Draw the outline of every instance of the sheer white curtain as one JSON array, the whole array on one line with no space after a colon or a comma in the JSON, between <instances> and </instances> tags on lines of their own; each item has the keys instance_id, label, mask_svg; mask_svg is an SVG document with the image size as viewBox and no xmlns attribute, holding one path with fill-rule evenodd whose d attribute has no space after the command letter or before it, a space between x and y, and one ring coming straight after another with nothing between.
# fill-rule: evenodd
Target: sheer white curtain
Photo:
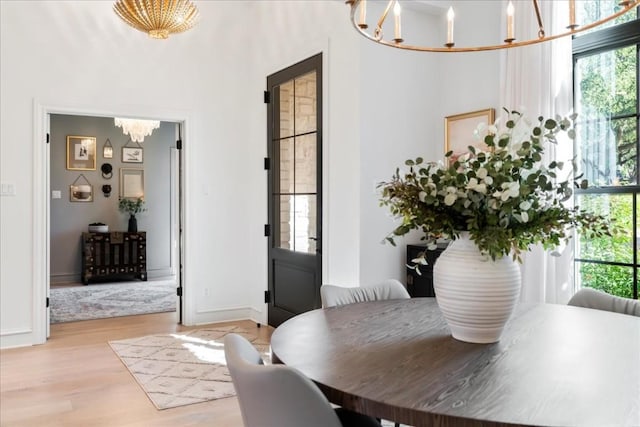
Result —
<instances>
[{"instance_id":1,"label":"sheer white curtain","mask_svg":"<svg viewBox=\"0 0 640 427\"><path fill-rule=\"evenodd\" d=\"M557 115L566 116L571 113L572 101L572 71L571 40L569 36L560 39L520 48L503 50L501 73L501 107L518 110L534 120L540 115L551 117ZM540 246L535 247L523 257L521 301L532 302L566 303L573 293L573 260L572 245L555 251L561 256L552 256ZM569 15L569 3L564 0L544 0L540 2L543 21L547 33L555 33L567 26ZM530 0L517 0L513 2L515 9L515 39L530 38L539 31ZM572 157L572 141L562 139L557 146L550 147L546 150L547 160L554 159L566 160ZM570 162L567 162L563 171L568 174ZM508 2L504 0L504 11Z\"/></svg>"}]
</instances>

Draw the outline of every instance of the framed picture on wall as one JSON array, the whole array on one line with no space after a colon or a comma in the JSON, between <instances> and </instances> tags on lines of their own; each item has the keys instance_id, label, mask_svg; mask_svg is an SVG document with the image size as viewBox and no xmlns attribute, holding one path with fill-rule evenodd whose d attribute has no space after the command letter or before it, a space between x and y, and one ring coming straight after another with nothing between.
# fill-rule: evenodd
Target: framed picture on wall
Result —
<instances>
[{"instance_id":1,"label":"framed picture on wall","mask_svg":"<svg viewBox=\"0 0 640 427\"><path fill-rule=\"evenodd\" d=\"M483 140L478 140L474 138L474 131L479 124L483 122L488 125L493 124L495 119L495 110L492 108L449 116L445 117L445 153L453 150L453 154L449 158L450 163L454 162L459 156L467 152L469 146L477 147L483 150L487 148Z\"/></svg>"},{"instance_id":2,"label":"framed picture on wall","mask_svg":"<svg viewBox=\"0 0 640 427\"><path fill-rule=\"evenodd\" d=\"M111 159L113 156L113 147L109 139L107 138L103 146L103 158L107 159Z\"/></svg>"},{"instance_id":3,"label":"framed picture on wall","mask_svg":"<svg viewBox=\"0 0 640 427\"><path fill-rule=\"evenodd\" d=\"M93 202L93 186L86 184L81 184L77 185L73 184L70 187L70 202Z\"/></svg>"},{"instance_id":4,"label":"framed picture on wall","mask_svg":"<svg viewBox=\"0 0 640 427\"><path fill-rule=\"evenodd\" d=\"M141 145L137 142L133 142L129 138L122 148L122 163L143 163L143 149Z\"/></svg>"},{"instance_id":5,"label":"framed picture on wall","mask_svg":"<svg viewBox=\"0 0 640 427\"><path fill-rule=\"evenodd\" d=\"M120 168L120 198L136 199L144 196L144 170L136 168Z\"/></svg>"},{"instance_id":6,"label":"framed picture on wall","mask_svg":"<svg viewBox=\"0 0 640 427\"><path fill-rule=\"evenodd\" d=\"M122 147L122 163L143 163L143 149L140 147Z\"/></svg>"},{"instance_id":7,"label":"framed picture on wall","mask_svg":"<svg viewBox=\"0 0 640 427\"><path fill-rule=\"evenodd\" d=\"M96 170L96 138L88 136L67 136L67 142L66 165L67 170Z\"/></svg>"}]
</instances>

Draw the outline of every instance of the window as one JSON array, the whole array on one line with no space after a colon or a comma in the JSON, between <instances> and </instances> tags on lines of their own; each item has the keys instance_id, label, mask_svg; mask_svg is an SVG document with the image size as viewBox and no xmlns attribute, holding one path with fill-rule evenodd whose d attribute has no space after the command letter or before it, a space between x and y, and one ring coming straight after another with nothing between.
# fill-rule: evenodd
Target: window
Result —
<instances>
[{"instance_id":1,"label":"window","mask_svg":"<svg viewBox=\"0 0 640 427\"><path fill-rule=\"evenodd\" d=\"M638 282L640 250L640 183L638 167L640 163L639 136L640 121L639 88L640 21L637 10L625 15L611 26L593 31L573 39L574 82L575 109L577 113L575 151L580 170L589 182L589 189L576 190L576 205L586 209L612 216L624 232L614 238L590 239L578 238L576 242L576 277L579 287L590 287L628 298L638 298ZM598 16L602 4L608 2L594 1L581 1L578 16Z\"/></svg>"}]
</instances>

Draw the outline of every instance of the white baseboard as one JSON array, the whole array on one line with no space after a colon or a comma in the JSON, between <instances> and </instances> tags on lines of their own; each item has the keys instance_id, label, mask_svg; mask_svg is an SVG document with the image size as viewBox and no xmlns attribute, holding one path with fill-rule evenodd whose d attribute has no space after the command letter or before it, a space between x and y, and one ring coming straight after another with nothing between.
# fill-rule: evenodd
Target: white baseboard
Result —
<instances>
[{"instance_id":1,"label":"white baseboard","mask_svg":"<svg viewBox=\"0 0 640 427\"><path fill-rule=\"evenodd\" d=\"M78 273L61 273L59 274L51 274L49 279L51 285L61 284L76 283L81 283L81 275Z\"/></svg>"},{"instance_id":2,"label":"white baseboard","mask_svg":"<svg viewBox=\"0 0 640 427\"><path fill-rule=\"evenodd\" d=\"M206 310L197 312L194 318L194 322L187 326L193 326L235 321L244 320L249 320L263 325L267 325L266 318L266 313L253 307L237 307L235 308L229 308L210 310ZM34 345L33 331L30 329L4 330L0 331L0 349L30 346Z\"/></svg>"},{"instance_id":3,"label":"white baseboard","mask_svg":"<svg viewBox=\"0 0 640 427\"><path fill-rule=\"evenodd\" d=\"M149 280L162 279L166 278L175 277L175 274L171 268L163 268L159 269L149 270L147 272L147 276Z\"/></svg>"},{"instance_id":4,"label":"white baseboard","mask_svg":"<svg viewBox=\"0 0 640 427\"><path fill-rule=\"evenodd\" d=\"M6 349L10 348L30 346L34 345L33 331L30 329L22 329L18 330L4 330L0 331L0 349Z\"/></svg>"},{"instance_id":5,"label":"white baseboard","mask_svg":"<svg viewBox=\"0 0 640 427\"><path fill-rule=\"evenodd\" d=\"M194 317L193 322L190 326L202 325L215 323L245 320L250 320L261 324L265 324L262 311L252 307L239 307L235 308L229 308L210 310L206 310L198 311Z\"/></svg>"}]
</instances>

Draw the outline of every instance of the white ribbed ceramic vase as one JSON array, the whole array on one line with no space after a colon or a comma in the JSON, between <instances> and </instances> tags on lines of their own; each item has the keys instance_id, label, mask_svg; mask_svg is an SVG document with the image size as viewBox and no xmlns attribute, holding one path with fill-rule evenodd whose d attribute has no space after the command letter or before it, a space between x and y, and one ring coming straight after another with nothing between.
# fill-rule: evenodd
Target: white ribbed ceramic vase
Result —
<instances>
[{"instance_id":1,"label":"white ribbed ceramic vase","mask_svg":"<svg viewBox=\"0 0 640 427\"><path fill-rule=\"evenodd\" d=\"M462 233L459 238L453 241L437 259L434 266L434 288L438 305L451 330L453 337L461 341L476 343L491 343L499 341L502 332L513 311L520 292L521 277L519 267L511 257L504 257L494 262L489 256L482 255L473 241L469 239L468 233Z\"/></svg>"}]
</instances>

